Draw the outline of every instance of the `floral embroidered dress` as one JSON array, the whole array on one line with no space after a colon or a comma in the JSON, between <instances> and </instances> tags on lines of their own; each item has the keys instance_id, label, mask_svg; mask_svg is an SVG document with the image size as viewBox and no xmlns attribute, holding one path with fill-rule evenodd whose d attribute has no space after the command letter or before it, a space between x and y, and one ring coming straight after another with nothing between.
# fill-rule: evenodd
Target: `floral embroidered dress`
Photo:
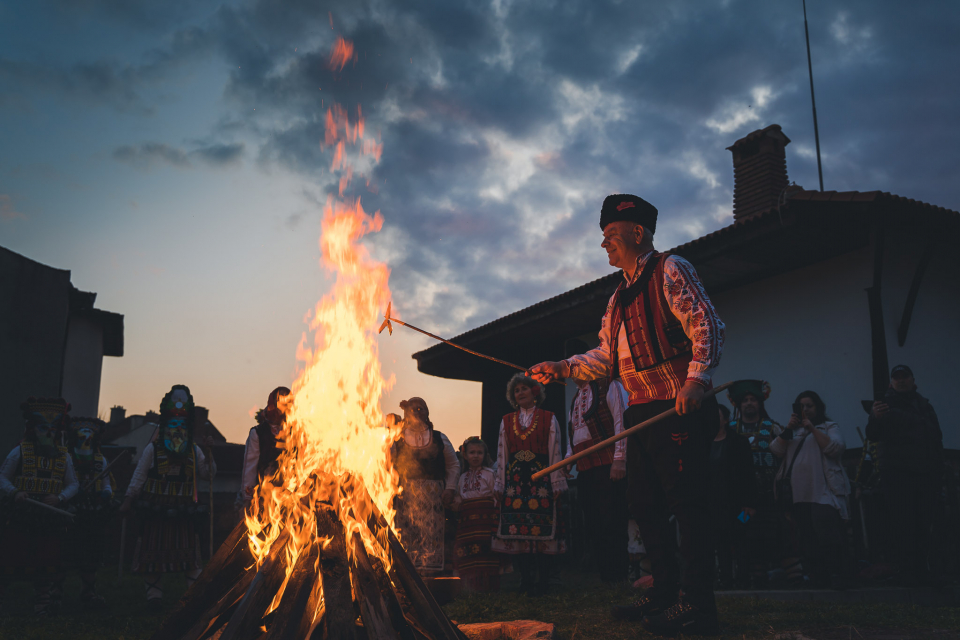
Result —
<instances>
[{"instance_id":1,"label":"floral embroidered dress","mask_svg":"<svg viewBox=\"0 0 960 640\"><path fill-rule=\"evenodd\" d=\"M561 512L558 508L558 495L567 489L567 483L561 471L556 471L537 481L531 481L532 474L561 460L558 422L551 412L536 407L529 409L520 409L503 417L500 427L497 461L497 474L494 490L504 496L497 531L492 543L493 551L512 554L529 553L559 554L566 552L566 542L563 537Z\"/></svg>"},{"instance_id":2,"label":"floral embroidered dress","mask_svg":"<svg viewBox=\"0 0 960 640\"><path fill-rule=\"evenodd\" d=\"M468 589L474 591L499 591L499 559L491 549L491 542L499 522L499 510L494 498L495 473L492 469L482 468L475 471L469 470L460 476L458 492L461 500L459 521L455 544L455 564L462 584Z\"/></svg>"}]
</instances>

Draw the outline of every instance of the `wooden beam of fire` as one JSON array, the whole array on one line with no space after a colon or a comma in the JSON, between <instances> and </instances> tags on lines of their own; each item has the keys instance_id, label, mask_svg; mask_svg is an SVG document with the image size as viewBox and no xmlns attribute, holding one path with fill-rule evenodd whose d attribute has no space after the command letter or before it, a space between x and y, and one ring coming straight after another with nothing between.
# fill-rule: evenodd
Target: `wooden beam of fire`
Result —
<instances>
[{"instance_id":1,"label":"wooden beam of fire","mask_svg":"<svg viewBox=\"0 0 960 640\"><path fill-rule=\"evenodd\" d=\"M332 505L321 503L317 506L317 540L301 551L292 569L288 572L286 547L292 537L287 530L282 531L259 567L255 566L244 521L238 524L151 640L257 640L302 640L306 639L357 640L362 637L401 640L466 640L466 636L447 618L417 572L396 535L359 481L347 475L340 482L340 493L350 494L349 516L368 530L389 563L389 570L378 557L368 554L359 530L347 537L340 516ZM275 610L267 613L283 583L285 587Z\"/></svg>"}]
</instances>

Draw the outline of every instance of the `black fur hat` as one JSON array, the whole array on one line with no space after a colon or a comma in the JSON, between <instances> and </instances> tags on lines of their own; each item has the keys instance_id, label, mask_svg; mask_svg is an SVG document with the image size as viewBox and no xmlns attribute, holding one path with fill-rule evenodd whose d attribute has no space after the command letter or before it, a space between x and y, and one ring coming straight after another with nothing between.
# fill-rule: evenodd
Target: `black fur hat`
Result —
<instances>
[{"instance_id":1,"label":"black fur hat","mask_svg":"<svg viewBox=\"0 0 960 640\"><path fill-rule=\"evenodd\" d=\"M656 229L658 210L651 204L637 196L629 194L614 194L606 197L602 206L599 226L603 229L612 222L623 221L633 222L649 229L651 233L655 233Z\"/></svg>"}]
</instances>

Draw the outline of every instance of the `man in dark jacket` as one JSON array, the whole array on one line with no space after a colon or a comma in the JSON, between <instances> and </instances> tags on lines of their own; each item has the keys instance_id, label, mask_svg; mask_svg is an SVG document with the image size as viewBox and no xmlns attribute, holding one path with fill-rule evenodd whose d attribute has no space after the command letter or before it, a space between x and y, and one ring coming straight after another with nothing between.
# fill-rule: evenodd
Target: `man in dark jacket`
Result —
<instances>
[{"instance_id":1,"label":"man in dark jacket","mask_svg":"<svg viewBox=\"0 0 960 640\"><path fill-rule=\"evenodd\" d=\"M910 585L935 581L936 566L929 562L931 533L935 514L939 510L938 497L943 475L943 458L942 435L937 416L930 402L918 393L912 371L905 364L892 368L890 386L883 399L875 402L866 429L867 439L878 443L882 490L887 504L888 524L900 575L903 582Z\"/></svg>"},{"instance_id":2,"label":"man in dark jacket","mask_svg":"<svg viewBox=\"0 0 960 640\"><path fill-rule=\"evenodd\" d=\"M757 496L757 484L750 443L731 426L722 422L711 445L710 458L710 470L711 512L714 522L716 552L719 564L720 589L732 588L734 561L736 557L738 583L747 577L748 563L745 553L744 524L756 514Z\"/></svg>"}]
</instances>

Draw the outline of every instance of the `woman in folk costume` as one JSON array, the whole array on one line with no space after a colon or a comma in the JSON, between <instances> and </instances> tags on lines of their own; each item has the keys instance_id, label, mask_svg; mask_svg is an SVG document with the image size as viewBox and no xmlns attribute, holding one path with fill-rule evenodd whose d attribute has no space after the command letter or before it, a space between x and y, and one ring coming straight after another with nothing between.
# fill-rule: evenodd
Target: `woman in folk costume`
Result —
<instances>
[{"instance_id":1,"label":"woman in folk costume","mask_svg":"<svg viewBox=\"0 0 960 640\"><path fill-rule=\"evenodd\" d=\"M66 427L70 405L61 398L31 398L21 405L26 428L22 442L10 452L0 468L0 491L6 499L1 513L3 521L0 525L0 571L7 574L31 574L37 576L34 581L35 592L34 613L45 616L60 605L61 596L63 545L66 534L66 519L27 502L27 498L59 509L77 493L79 486L73 465L66 448L60 445L62 432Z\"/></svg>"},{"instance_id":2,"label":"woman in folk costume","mask_svg":"<svg viewBox=\"0 0 960 640\"><path fill-rule=\"evenodd\" d=\"M493 592L498 591L500 586L499 570L500 566L498 557L491 549L492 537L497 529L499 518L499 511L494 489L495 475L486 443L478 437L472 436L465 440L460 449L461 454L467 465L467 469L460 477L457 497L454 502L454 508L460 513L455 545L455 561L461 583L470 591Z\"/></svg>"},{"instance_id":3,"label":"woman in folk costume","mask_svg":"<svg viewBox=\"0 0 960 640\"><path fill-rule=\"evenodd\" d=\"M82 586L81 591L81 601L88 606L97 607L105 604L104 598L96 593L96 572L102 561L103 542L106 536L106 526L115 509L111 503L113 491L109 472L102 475L108 463L100 451L100 440L106 423L96 418L74 417L70 419L68 446L80 485L81 490L72 502L71 507L77 514L69 537L70 555L80 574Z\"/></svg>"},{"instance_id":4,"label":"woman in folk costume","mask_svg":"<svg viewBox=\"0 0 960 640\"><path fill-rule=\"evenodd\" d=\"M552 564L544 554L554 555L566 552L566 542L562 536L558 496L568 488L563 471L556 471L537 481L531 481L532 474L561 460L559 426L554 414L538 407L547 397L541 384L522 374L516 374L507 385L507 399L517 410L502 418L499 434L495 491L501 498L501 512L497 532L492 542L492 549L499 553L516 554L521 574L521 591L543 593L548 587ZM539 572L539 582L534 578Z\"/></svg>"},{"instance_id":5,"label":"woman in folk costume","mask_svg":"<svg viewBox=\"0 0 960 640\"><path fill-rule=\"evenodd\" d=\"M256 417L257 425L251 429L245 444L241 485L235 504L236 510L241 511L249 504L254 489L263 477L270 477L276 470L280 450L277 446L277 438L285 422L285 414L280 407L281 399L289 396L290 390L286 387L278 387L270 393L266 408L257 412Z\"/></svg>"},{"instance_id":6,"label":"woman in folk costume","mask_svg":"<svg viewBox=\"0 0 960 640\"><path fill-rule=\"evenodd\" d=\"M402 544L420 572L436 572L444 569L445 507L451 507L456 491L460 468L456 453L446 436L435 429L429 418L429 411L424 399L414 397L399 403L404 412L402 435L391 447L391 461L398 472L401 494L396 498L397 522Z\"/></svg>"},{"instance_id":7,"label":"woman in folk costume","mask_svg":"<svg viewBox=\"0 0 960 640\"><path fill-rule=\"evenodd\" d=\"M163 573L184 571L189 587L201 572L201 550L197 517L197 480L199 476L211 480L217 471L214 461L205 458L200 447L193 442L195 407L188 387L176 384L161 401L159 433L156 442L147 444L142 453L126 493L121 512L129 512L136 499L142 522L131 570L144 576L147 602L156 606L162 601L161 577Z\"/></svg>"}]
</instances>

